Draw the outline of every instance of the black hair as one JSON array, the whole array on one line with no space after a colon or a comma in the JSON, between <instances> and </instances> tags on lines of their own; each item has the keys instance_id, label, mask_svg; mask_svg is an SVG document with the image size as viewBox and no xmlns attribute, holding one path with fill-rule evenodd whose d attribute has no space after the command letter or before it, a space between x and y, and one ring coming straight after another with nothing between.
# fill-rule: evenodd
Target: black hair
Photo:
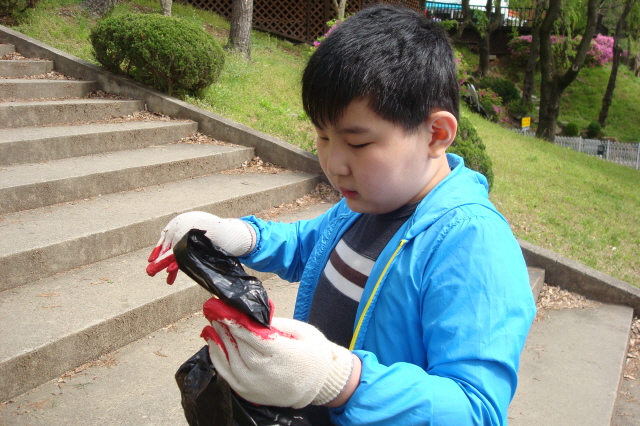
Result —
<instances>
[{"instance_id":1,"label":"black hair","mask_svg":"<svg viewBox=\"0 0 640 426\"><path fill-rule=\"evenodd\" d=\"M438 25L427 20L419 14L407 8L385 4L379 4L363 10L339 24L320 45L311 57L305 69L302 80L302 98L304 109L315 125L322 128L327 124L336 125L345 110L352 101L360 98L369 100L371 109L383 118L410 131L416 129L435 109L451 112L457 119L459 114L459 89L454 53L445 31Z\"/></svg>"}]
</instances>

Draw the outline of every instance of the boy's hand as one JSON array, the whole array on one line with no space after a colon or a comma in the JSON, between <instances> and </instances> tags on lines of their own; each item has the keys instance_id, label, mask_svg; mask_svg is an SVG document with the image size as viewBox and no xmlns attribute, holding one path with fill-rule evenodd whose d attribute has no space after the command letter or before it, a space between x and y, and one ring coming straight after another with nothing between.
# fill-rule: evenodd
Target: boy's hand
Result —
<instances>
[{"instance_id":1,"label":"boy's hand","mask_svg":"<svg viewBox=\"0 0 640 426\"><path fill-rule=\"evenodd\" d=\"M313 326L299 321L282 318L273 318L270 329L253 322L243 313L225 304L218 299L212 298L204 304L204 313L211 325L204 328L202 335L209 343L210 356L214 366L235 392L247 400L256 404L300 408L310 404L323 405L333 400L342 392L350 378L354 362L350 351L327 340L323 334Z\"/></svg>"},{"instance_id":2,"label":"boy's hand","mask_svg":"<svg viewBox=\"0 0 640 426\"><path fill-rule=\"evenodd\" d=\"M200 212L189 212L177 216L169 222L167 226L162 230L160 238L148 260L149 264L146 269L148 275L153 276L166 268L168 272L167 283L173 284L179 269L174 257L172 249L189 230L197 229L206 231L206 236L217 246L234 256L240 256L248 253L253 249L255 238L254 232L250 225L239 219L224 219L208 213Z\"/></svg>"}]
</instances>

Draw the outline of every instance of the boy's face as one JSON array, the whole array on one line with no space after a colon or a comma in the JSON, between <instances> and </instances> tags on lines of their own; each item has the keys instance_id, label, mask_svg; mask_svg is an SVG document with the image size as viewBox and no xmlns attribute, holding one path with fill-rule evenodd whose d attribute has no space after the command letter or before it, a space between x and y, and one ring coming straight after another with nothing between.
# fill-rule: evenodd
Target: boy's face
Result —
<instances>
[{"instance_id":1,"label":"boy's face","mask_svg":"<svg viewBox=\"0 0 640 426\"><path fill-rule=\"evenodd\" d=\"M323 128L316 127L317 135L317 150L320 164L333 187L342 193L350 209L354 212L380 214L391 212L404 205L422 199L449 170L443 170L443 157L446 165L446 156L434 157L430 145L432 134L426 125L421 125L413 133L407 133L404 129L378 116L368 105L367 100L354 100L347 108L336 126L327 125Z\"/></svg>"}]
</instances>

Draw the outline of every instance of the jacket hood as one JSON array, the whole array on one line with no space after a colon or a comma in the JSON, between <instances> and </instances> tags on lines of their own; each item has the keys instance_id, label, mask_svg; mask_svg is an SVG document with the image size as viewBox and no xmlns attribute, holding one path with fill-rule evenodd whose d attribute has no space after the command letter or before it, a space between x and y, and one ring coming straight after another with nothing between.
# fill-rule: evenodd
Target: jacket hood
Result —
<instances>
[{"instance_id":1,"label":"jacket hood","mask_svg":"<svg viewBox=\"0 0 640 426\"><path fill-rule=\"evenodd\" d=\"M488 198L488 183L484 175L465 167L463 158L455 154L446 154L451 171L420 203L417 208L416 214L412 215L410 227L405 237L409 239L423 231L452 209L470 204L480 204L497 213L494 206L490 202Z\"/></svg>"}]
</instances>

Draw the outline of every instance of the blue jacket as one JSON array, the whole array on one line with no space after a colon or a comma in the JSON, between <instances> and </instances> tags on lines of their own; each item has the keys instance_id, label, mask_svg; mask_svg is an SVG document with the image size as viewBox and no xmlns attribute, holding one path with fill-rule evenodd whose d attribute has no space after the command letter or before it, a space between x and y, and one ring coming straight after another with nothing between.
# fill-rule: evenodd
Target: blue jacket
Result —
<instances>
[{"instance_id":1,"label":"blue jacket","mask_svg":"<svg viewBox=\"0 0 640 426\"><path fill-rule=\"evenodd\" d=\"M449 426L478 425L507 425L507 407L515 393L520 355L536 310L526 267L520 248L506 221L489 201L485 177L465 167L460 157L447 154L452 172L423 199L412 216L395 235L380 255L367 282L358 309L351 348L362 361L363 368L360 385L346 405L331 411L332 421L338 425L426 425ZM256 248L241 261L256 270L274 272L287 281L300 282L294 318L307 321L315 286L333 248L359 215L350 211L343 200L317 219L290 224L266 222L254 217L243 218L253 225L257 233Z\"/></svg>"}]
</instances>

